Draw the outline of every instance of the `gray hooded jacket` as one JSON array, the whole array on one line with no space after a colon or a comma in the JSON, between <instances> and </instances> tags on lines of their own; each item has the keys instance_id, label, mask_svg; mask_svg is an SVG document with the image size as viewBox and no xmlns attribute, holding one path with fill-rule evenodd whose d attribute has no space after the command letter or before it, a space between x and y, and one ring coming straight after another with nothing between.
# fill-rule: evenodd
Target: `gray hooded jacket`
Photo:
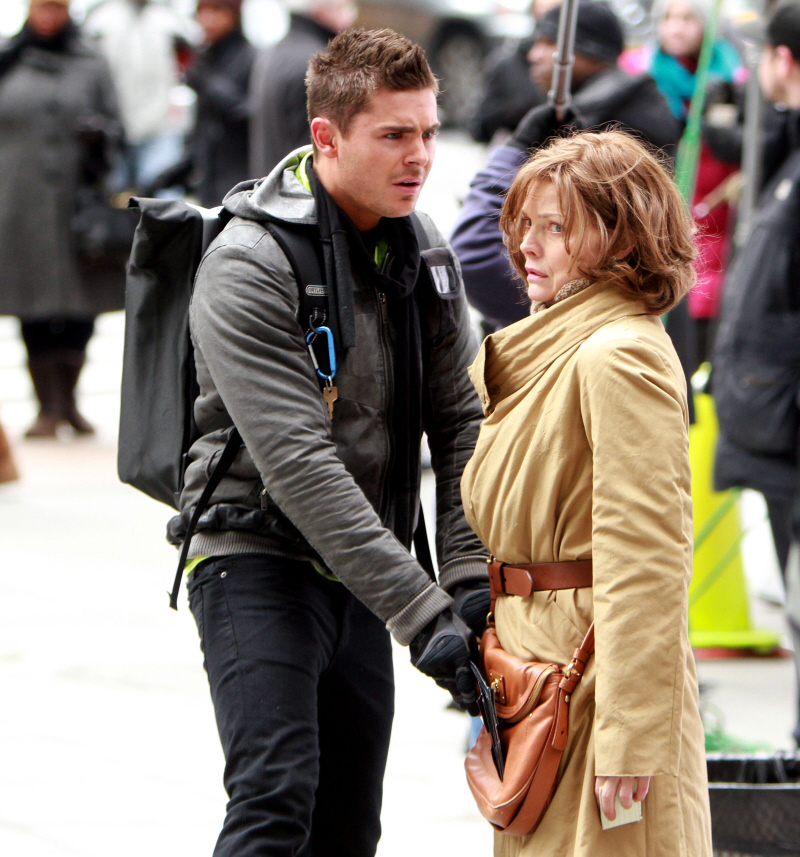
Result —
<instances>
[{"instance_id":1,"label":"gray hooded jacket","mask_svg":"<svg viewBox=\"0 0 800 857\"><path fill-rule=\"evenodd\" d=\"M420 216L432 246L448 248L457 276L458 292L441 298L421 277L416 288L428 287L432 300L420 303L424 352L423 423L429 439L437 484L437 551L441 577L437 587L391 531L394 503L387 488L392 454L391 417L394 355L392 322L381 294L354 271L356 344L343 355L336 378L339 396L330 421L299 324L299 290L287 258L263 224L266 219L309 225L316 224L315 200L293 173L307 148L288 156L266 179L237 186L223 204L235 216L209 248L198 270L190 315L200 393L194 410L201 437L191 448L179 515L170 522L170 539L181 542L191 512L235 423L245 443L202 517L190 548L190 557L258 552L319 561L384 622L397 640L405 645L452 600L445 590L465 581L487 578L485 551L467 524L461 506L460 477L476 440L483 413L466 371L478 348L470 326L458 262L428 217ZM448 315L450 332L434 341L442 314Z\"/></svg>"}]
</instances>

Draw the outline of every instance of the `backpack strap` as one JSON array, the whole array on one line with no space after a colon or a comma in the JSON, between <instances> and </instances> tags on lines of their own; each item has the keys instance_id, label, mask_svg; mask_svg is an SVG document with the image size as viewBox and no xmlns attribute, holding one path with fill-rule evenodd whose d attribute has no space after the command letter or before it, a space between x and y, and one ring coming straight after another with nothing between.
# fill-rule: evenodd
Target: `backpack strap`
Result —
<instances>
[{"instance_id":1,"label":"backpack strap","mask_svg":"<svg viewBox=\"0 0 800 857\"><path fill-rule=\"evenodd\" d=\"M267 222L265 227L275 240L288 260L298 285L300 300L300 320L305 334L313 325L322 324L328 313L328 291L322 276L322 270L313 240L307 231L302 232L279 223ZM201 516L206 510L214 492L232 464L243 442L238 429L234 426L226 444L194 508L184 537L172 590L170 594L170 607L176 610L180 586L192 539Z\"/></svg>"},{"instance_id":2,"label":"backpack strap","mask_svg":"<svg viewBox=\"0 0 800 857\"><path fill-rule=\"evenodd\" d=\"M290 264L299 289L300 321L305 333L329 318L329 292L324 277L315 242L307 229L301 230L289 227L285 224L269 221L264 224L283 252Z\"/></svg>"},{"instance_id":3,"label":"backpack strap","mask_svg":"<svg viewBox=\"0 0 800 857\"><path fill-rule=\"evenodd\" d=\"M207 507L210 499L223 477L229 469L242 445L242 438L234 425L225 447L210 476L193 511L183 542L179 558L178 566L170 598L170 607L177 611L177 601L184 567L186 563L192 539L199 519Z\"/></svg>"},{"instance_id":4,"label":"backpack strap","mask_svg":"<svg viewBox=\"0 0 800 857\"><path fill-rule=\"evenodd\" d=\"M432 245L429 237L425 229L419 216L416 212L412 212L410 216L418 242L420 251L421 252L431 249Z\"/></svg>"}]
</instances>

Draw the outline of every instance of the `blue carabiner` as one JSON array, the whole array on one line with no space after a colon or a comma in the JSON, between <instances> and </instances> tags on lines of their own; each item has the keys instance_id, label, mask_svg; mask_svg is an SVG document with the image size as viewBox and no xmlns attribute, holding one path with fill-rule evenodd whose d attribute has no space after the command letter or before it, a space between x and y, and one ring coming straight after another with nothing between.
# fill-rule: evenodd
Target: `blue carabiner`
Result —
<instances>
[{"instance_id":1,"label":"blue carabiner","mask_svg":"<svg viewBox=\"0 0 800 857\"><path fill-rule=\"evenodd\" d=\"M315 370L319 377L324 380L332 381L337 371L336 357L333 332L328 326L318 326L307 333L306 340ZM326 373L321 371L313 348L313 342L318 334L325 334L327 339L328 351L328 357L330 372Z\"/></svg>"}]
</instances>

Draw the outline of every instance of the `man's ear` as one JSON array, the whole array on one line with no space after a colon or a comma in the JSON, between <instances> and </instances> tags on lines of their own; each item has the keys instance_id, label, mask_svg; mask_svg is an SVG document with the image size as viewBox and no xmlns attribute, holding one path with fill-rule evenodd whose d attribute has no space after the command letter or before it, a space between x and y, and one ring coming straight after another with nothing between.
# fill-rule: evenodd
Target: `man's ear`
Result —
<instances>
[{"instance_id":1,"label":"man's ear","mask_svg":"<svg viewBox=\"0 0 800 857\"><path fill-rule=\"evenodd\" d=\"M338 130L334 124L329 120L323 117L315 117L312 121L310 126L312 137L315 147L316 153L323 157L332 158L336 158L338 154Z\"/></svg>"}]
</instances>

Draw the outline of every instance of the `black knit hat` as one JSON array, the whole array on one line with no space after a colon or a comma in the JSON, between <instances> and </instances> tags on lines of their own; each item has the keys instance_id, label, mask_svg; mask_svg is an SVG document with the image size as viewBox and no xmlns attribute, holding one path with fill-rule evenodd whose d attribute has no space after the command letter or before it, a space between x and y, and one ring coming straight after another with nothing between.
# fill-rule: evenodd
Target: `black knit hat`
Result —
<instances>
[{"instance_id":1,"label":"black knit hat","mask_svg":"<svg viewBox=\"0 0 800 857\"><path fill-rule=\"evenodd\" d=\"M624 36L621 24L611 8L605 2L587 2L583 1L578 3L575 49L576 54L603 62L614 63L624 48ZM535 37L555 44L557 40L558 28L561 6L557 6L546 13L537 27Z\"/></svg>"},{"instance_id":2,"label":"black knit hat","mask_svg":"<svg viewBox=\"0 0 800 857\"><path fill-rule=\"evenodd\" d=\"M786 0L777 6L768 21L766 30L767 42L775 47L780 46L788 47L792 55L796 60L800 61L800 3L795 0Z\"/></svg>"}]
</instances>

